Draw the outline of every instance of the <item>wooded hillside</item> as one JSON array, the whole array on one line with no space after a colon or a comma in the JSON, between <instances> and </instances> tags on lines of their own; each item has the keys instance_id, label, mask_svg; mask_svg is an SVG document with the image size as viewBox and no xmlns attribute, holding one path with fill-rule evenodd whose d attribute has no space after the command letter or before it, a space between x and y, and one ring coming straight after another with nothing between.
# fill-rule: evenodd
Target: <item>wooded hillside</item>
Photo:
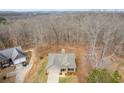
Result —
<instances>
[{"instance_id":1,"label":"wooded hillside","mask_svg":"<svg viewBox=\"0 0 124 93\"><path fill-rule=\"evenodd\" d=\"M108 44L112 47L108 47L110 48L114 47L116 45L122 45L124 41L123 39L124 37L124 13L97 13L93 12L87 13L89 12L84 12L80 13L76 12L77 13L69 13L42 15L40 15L28 18L15 20L13 21L9 21L9 23L5 24L0 24L0 48L4 48L9 47L21 45L21 46L25 47L29 46L34 47L39 44L49 44L47 45L54 44L62 44L66 43L79 44L92 44L92 46L95 46L96 42L98 44L103 44L107 46Z\"/></svg>"}]
</instances>

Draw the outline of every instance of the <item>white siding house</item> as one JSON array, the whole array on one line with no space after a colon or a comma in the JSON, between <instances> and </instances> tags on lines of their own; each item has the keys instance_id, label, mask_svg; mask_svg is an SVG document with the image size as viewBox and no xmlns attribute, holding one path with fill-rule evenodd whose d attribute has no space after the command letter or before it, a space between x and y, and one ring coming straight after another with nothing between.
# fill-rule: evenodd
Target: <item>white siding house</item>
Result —
<instances>
[{"instance_id":1,"label":"white siding house","mask_svg":"<svg viewBox=\"0 0 124 93\"><path fill-rule=\"evenodd\" d=\"M23 63L21 62L26 62L26 57L21 57L23 58L19 58L13 61L15 65L18 64Z\"/></svg>"},{"instance_id":2,"label":"white siding house","mask_svg":"<svg viewBox=\"0 0 124 93\"><path fill-rule=\"evenodd\" d=\"M47 73L48 73L52 70L53 66L55 70L55 68L58 69L59 69L60 73L60 74L65 73L71 72L75 72L76 70L75 55L72 53L49 53L48 56L48 63L46 69L47 69Z\"/></svg>"}]
</instances>

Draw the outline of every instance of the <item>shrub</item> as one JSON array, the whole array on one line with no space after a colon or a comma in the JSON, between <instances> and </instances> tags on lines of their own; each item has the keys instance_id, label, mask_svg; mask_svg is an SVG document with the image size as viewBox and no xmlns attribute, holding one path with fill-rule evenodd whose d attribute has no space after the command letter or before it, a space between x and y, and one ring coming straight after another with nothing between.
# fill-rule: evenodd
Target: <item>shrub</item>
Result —
<instances>
[{"instance_id":1,"label":"shrub","mask_svg":"<svg viewBox=\"0 0 124 93\"><path fill-rule=\"evenodd\" d=\"M121 76L118 71L115 71L111 73L106 69L94 69L90 74L89 72L89 76L87 78L87 82L92 83L119 83L121 80Z\"/></svg>"},{"instance_id":2,"label":"shrub","mask_svg":"<svg viewBox=\"0 0 124 93\"><path fill-rule=\"evenodd\" d=\"M8 21L3 17L0 17L0 25L1 23L4 24Z\"/></svg>"}]
</instances>

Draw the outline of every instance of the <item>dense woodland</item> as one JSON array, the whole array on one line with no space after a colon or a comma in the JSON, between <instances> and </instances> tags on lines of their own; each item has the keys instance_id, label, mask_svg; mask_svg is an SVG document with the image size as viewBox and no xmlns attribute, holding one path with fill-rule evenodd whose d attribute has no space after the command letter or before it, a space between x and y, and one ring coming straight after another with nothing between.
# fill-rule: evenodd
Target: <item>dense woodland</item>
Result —
<instances>
[{"instance_id":1,"label":"dense woodland","mask_svg":"<svg viewBox=\"0 0 124 93\"><path fill-rule=\"evenodd\" d=\"M56 14L40 15L27 18L23 19L11 20L7 20L7 22L1 23L0 24L0 49L4 48L16 46L20 45L23 47L34 47L38 45L47 45L58 44L56 45L68 43L69 44L76 44L87 45L91 56L93 56L92 61L93 59L96 67L99 65L97 61L102 62L104 57L108 56L112 56L116 54L121 54L121 53L124 49L124 13L119 13L113 12L108 13L86 12L77 12L75 13L66 13Z\"/></svg>"}]
</instances>

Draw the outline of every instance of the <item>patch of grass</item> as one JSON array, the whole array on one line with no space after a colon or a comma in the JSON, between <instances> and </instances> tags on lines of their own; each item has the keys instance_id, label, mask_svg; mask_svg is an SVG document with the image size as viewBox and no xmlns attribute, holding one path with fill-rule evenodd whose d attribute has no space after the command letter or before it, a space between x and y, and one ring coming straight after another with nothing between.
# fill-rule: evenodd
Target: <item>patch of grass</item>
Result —
<instances>
[{"instance_id":1,"label":"patch of grass","mask_svg":"<svg viewBox=\"0 0 124 93\"><path fill-rule=\"evenodd\" d=\"M29 56L28 58L27 56L26 61L27 59L26 63L29 64L30 60Z\"/></svg>"},{"instance_id":2,"label":"patch of grass","mask_svg":"<svg viewBox=\"0 0 124 93\"><path fill-rule=\"evenodd\" d=\"M59 83L68 83L72 81L73 80L73 76L67 76L63 77L60 77L59 79Z\"/></svg>"},{"instance_id":3,"label":"patch of grass","mask_svg":"<svg viewBox=\"0 0 124 93\"><path fill-rule=\"evenodd\" d=\"M47 58L45 58L39 61L40 62L38 68L38 70L33 78L33 82L38 83L43 82L41 83L45 83L47 81L46 68L48 62Z\"/></svg>"},{"instance_id":4,"label":"patch of grass","mask_svg":"<svg viewBox=\"0 0 124 93\"><path fill-rule=\"evenodd\" d=\"M119 66L124 66L124 60L119 61L116 63L119 63Z\"/></svg>"}]
</instances>

